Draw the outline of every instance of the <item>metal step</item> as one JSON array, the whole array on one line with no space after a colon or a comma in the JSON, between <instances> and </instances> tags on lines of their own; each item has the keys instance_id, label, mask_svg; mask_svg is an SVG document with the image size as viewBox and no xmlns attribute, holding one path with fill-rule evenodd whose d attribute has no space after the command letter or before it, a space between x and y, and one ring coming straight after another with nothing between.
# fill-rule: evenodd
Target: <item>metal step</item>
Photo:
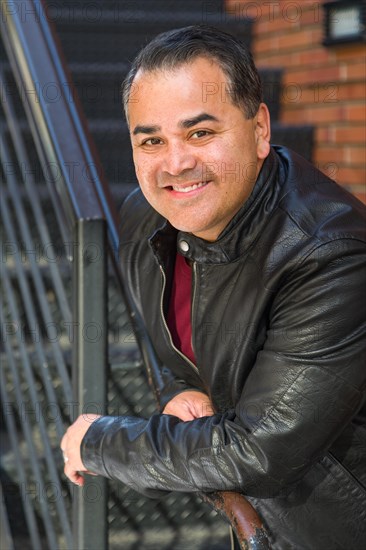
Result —
<instances>
[{"instance_id":1,"label":"metal step","mask_svg":"<svg viewBox=\"0 0 366 550\"><path fill-rule=\"evenodd\" d=\"M158 34L175 28L202 23L202 18L194 13L172 14L168 15L143 13L138 18L126 19L119 22L107 21L100 21L96 25L86 20L70 23L66 21L56 21L56 27L62 43L65 56L68 62L96 62L103 63L107 60L109 62L127 62L132 60L140 49ZM210 24L238 37L249 46L251 39L251 24L246 20L216 16L210 19Z\"/></svg>"},{"instance_id":2,"label":"metal step","mask_svg":"<svg viewBox=\"0 0 366 550\"><path fill-rule=\"evenodd\" d=\"M225 8L224 0L210 0L203 2L199 2L196 0L101 0L92 2L89 0L58 0L56 3L51 0L48 2L50 15L59 16L63 11L67 14L71 15L76 11L81 11L85 16L92 17L107 12L113 13L118 12L139 11L146 12L151 10L156 12L167 11L172 14L187 11L199 13L221 13Z\"/></svg>"}]
</instances>

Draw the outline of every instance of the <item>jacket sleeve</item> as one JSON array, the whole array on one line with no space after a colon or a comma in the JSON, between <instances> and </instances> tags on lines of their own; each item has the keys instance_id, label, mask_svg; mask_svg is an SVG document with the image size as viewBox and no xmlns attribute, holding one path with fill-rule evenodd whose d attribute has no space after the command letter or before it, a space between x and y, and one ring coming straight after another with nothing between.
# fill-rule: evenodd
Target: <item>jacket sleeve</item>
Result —
<instances>
[{"instance_id":1,"label":"jacket sleeve","mask_svg":"<svg viewBox=\"0 0 366 550\"><path fill-rule=\"evenodd\" d=\"M257 357L235 409L189 422L181 422L173 416L157 414L147 420L133 417L102 417L91 425L82 442L82 459L86 467L95 473L120 480L139 491L158 490L192 491L239 490L250 496L274 496L291 483L296 482L320 459L361 407L365 389L364 348L365 324L364 303L365 257L363 244L348 239L321 245L302 261L278 291L272 307L266 342Z\"/></svg>"}]
</instances>

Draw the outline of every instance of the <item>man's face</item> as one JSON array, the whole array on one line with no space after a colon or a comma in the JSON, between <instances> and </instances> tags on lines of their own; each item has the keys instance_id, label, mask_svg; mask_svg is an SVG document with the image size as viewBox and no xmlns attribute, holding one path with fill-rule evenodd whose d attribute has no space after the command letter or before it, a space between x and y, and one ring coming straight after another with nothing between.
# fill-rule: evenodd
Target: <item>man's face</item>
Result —
<instances>
[{"instance_id":1,"label":"man's face","mask_svg":"<svg viewBox=\"0 0 366 550\"><path fill-rule=\"evenodd\" d=\"M134 92L129 103L129 122L136 174L143 193L150 204L177 229L188 232L209 241L214 241L243 204L251 192L262 164L269 151L269 117L267 108L262 104L256 116L248 121L242 111L231 103L226 77L218 64L205 58L198 58L192 63L183 65L173 71L162 70L151 72L138 72L134 81Z\"/></svg>"}]
</instances>

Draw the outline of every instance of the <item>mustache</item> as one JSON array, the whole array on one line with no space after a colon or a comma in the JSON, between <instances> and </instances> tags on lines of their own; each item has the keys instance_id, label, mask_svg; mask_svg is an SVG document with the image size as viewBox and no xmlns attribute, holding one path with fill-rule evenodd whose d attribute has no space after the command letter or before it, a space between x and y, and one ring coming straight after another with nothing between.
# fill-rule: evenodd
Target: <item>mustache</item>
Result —
<instances>
[{"instance_id":1,"label":"mustache","mask_svg":"<svg viewBox=\"0 0 366 550\"><path fill-rule=\"evenodd\" d=\"M159 186L165 186L174 184L179 185L183 185L188 183L199 182L207 182L213 180L215 175L215 171L211 169L209 165L207 165L198 170L184 170L178 175L173 176L167 172L162 173L159 178Z\"/></svg>"}]
</instances>

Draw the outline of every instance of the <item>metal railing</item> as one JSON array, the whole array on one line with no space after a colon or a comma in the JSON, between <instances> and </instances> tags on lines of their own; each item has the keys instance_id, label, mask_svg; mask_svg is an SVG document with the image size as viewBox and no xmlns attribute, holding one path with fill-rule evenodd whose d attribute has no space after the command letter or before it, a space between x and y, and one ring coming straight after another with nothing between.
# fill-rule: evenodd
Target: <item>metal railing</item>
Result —
<instances>
[{"instance_id":1,"label":"metal railing","mask_svg":"<svg viewBox=\"0 0 366 550\"><path fill-rule=\"evenodd\" d=\"M95 404L101 414L106 411L107 363L107 253L127 309L152 386L157 393L161 384L159 363L142 322L119 272L115 253L118 247L116 213L75 93L60 95L59 100L51 105L42 91L50 81L60 91L65 81L72 90L71 80L46 15L43 2L24 0L20 3L4 0L2 4L1 30L6 51L32 134L55 220L55 230L62 249L57 262L37 257L38 248L47 259L57 257L40 202L36 178L26 147L4 71L1 69L2 104L11 137L10 144L5 124L1 125L1 151L2 173L5 183L1 211L5 227L2 266L4 306L2 316L5 368L1 370L1 394L10 447L15 460L18 487L33 548L96 548L102 550L108 547L107 504L107 485L104 479L89 478L82 494L65 484L62 474L62 461L58 445L66 423L82 412L95 412ZM266 548L267 540L262 524L248 502L241 495L220 493L204 498L233 524L241 548ZM70 298L70 285L64 283L71 278L70 259L74 262L74 295ZM94 337L86 337L85 330L90 322L101 333ZM32 213L25 212L21 197L26 194ZM18 306L18 294L24 302L25 316L23 320ZM250 522L246 525L238 520L250 510ZM28 486L30 477L36 481L36 492ZM52 338L52 331L56 325L64 329ZM51 293L53 297L53 309L45 296ZM73 503L73 521L70 520L70 496ZM49 490L55 495L50 507ZM52 415L52 422L46 422L46 415ZM97 497L87 496L90 489ZM21 432L25 446L17 435Z\"/></svg>"},{"instance_id":2,"label":"metal railing","mask_svg":"<svg viewBox=\"0 0 366 550\"><path fill-rule=\"evenodd\" d=\"M50 107L42 91L51 81L56 85L71 80L56 48L54 37L40 2L2 2L1 29L5 47L27 117L43 172L51 167L53 172L42 175L47 184L63 247L67 248L59 258L59 262L44 260L57 258L39 200L33 169L16 115L11 94L6 94L7 83L2 73L3 107L23 181L21 186L13 169L15 162L6 141L4 127L1 136L1 157L9 202L2 201L1 208L7 239L2 250L11 255L29 326L39 333L41 325L46 338L37 333L33 339L36 361L32 366L29 356L29 348L23 340L23 325L19 315L14 287L9 277L9 258L3 258L2 267L6 306L3 311L9 311L10 323L16 323L13 340L18 340L11 349L7 320L3 319L5 350L9 367L9 381L15 395L3 394L2 399L7 408L4 414L19 475L22 500L31 541L33 548L107 548L106 479L89 479L82 492L73 492L74 521L70 521L70 486L66 490L62 472L63 468L58 445L64 431L64 422L71 422L80 412L88 412L88 406L97 404L101 413L106 413L107 334L103 331L100 338L84 337L88 319L92 319L95 327L106 327L106 243L105 216L100 205L108 194L105 190L100 200L93 185L85 185L85 179L97 179L95 159L92 155L77 104L64 96ZM46 297L50 290L54 292L57 305L62 313L64 329L69 328L69 338L64 338L73 352L72 377L70 371L70 363L66 366L61 334L53 338L48 334L56 325ZM72 315L60 271L61 264L71 272L66 258L73 259L75 265L73 311ZM32 231L20 197L26 191L40 238L37 243L31 238ZM15 419L21 422L27 453L27 460L20 456ZM36 479L36 498L29 499L29 479ZM47 422L42 406L52 408L54 423ZM51 377L56 375L63 391L57 397ZM15 229L15 220L26 250L17 250L18 235ZM97 248L97 256L91 259L89 247ZM27 392L22 391L21 374L27 383ZM36 520L39 514L42 519L42 534ZM55 495L51 507L49 495L50 487ZM41 391L36 390L39 376L42 380ZM32 289L28 280L27 269L31 273ZM93 300L90 300L90 285L93 285ZM15 209L15 219L11 220L10 211ZM47 289L44 276L51 278ZM56 372L52 373L51 363L56 365ZM1 388L6 388L6 380L2 380ZM26 9L27 19L19 8ZM47 467L42 466L43 453ZM89 497L95 491L99 498ZM22 265L22 253L27 265ZM14 363L18 353L19 364ZM90 521L97 516L98 522ZM31 475L26 471L31 466Z\"/></svg>"}]
</instances>

